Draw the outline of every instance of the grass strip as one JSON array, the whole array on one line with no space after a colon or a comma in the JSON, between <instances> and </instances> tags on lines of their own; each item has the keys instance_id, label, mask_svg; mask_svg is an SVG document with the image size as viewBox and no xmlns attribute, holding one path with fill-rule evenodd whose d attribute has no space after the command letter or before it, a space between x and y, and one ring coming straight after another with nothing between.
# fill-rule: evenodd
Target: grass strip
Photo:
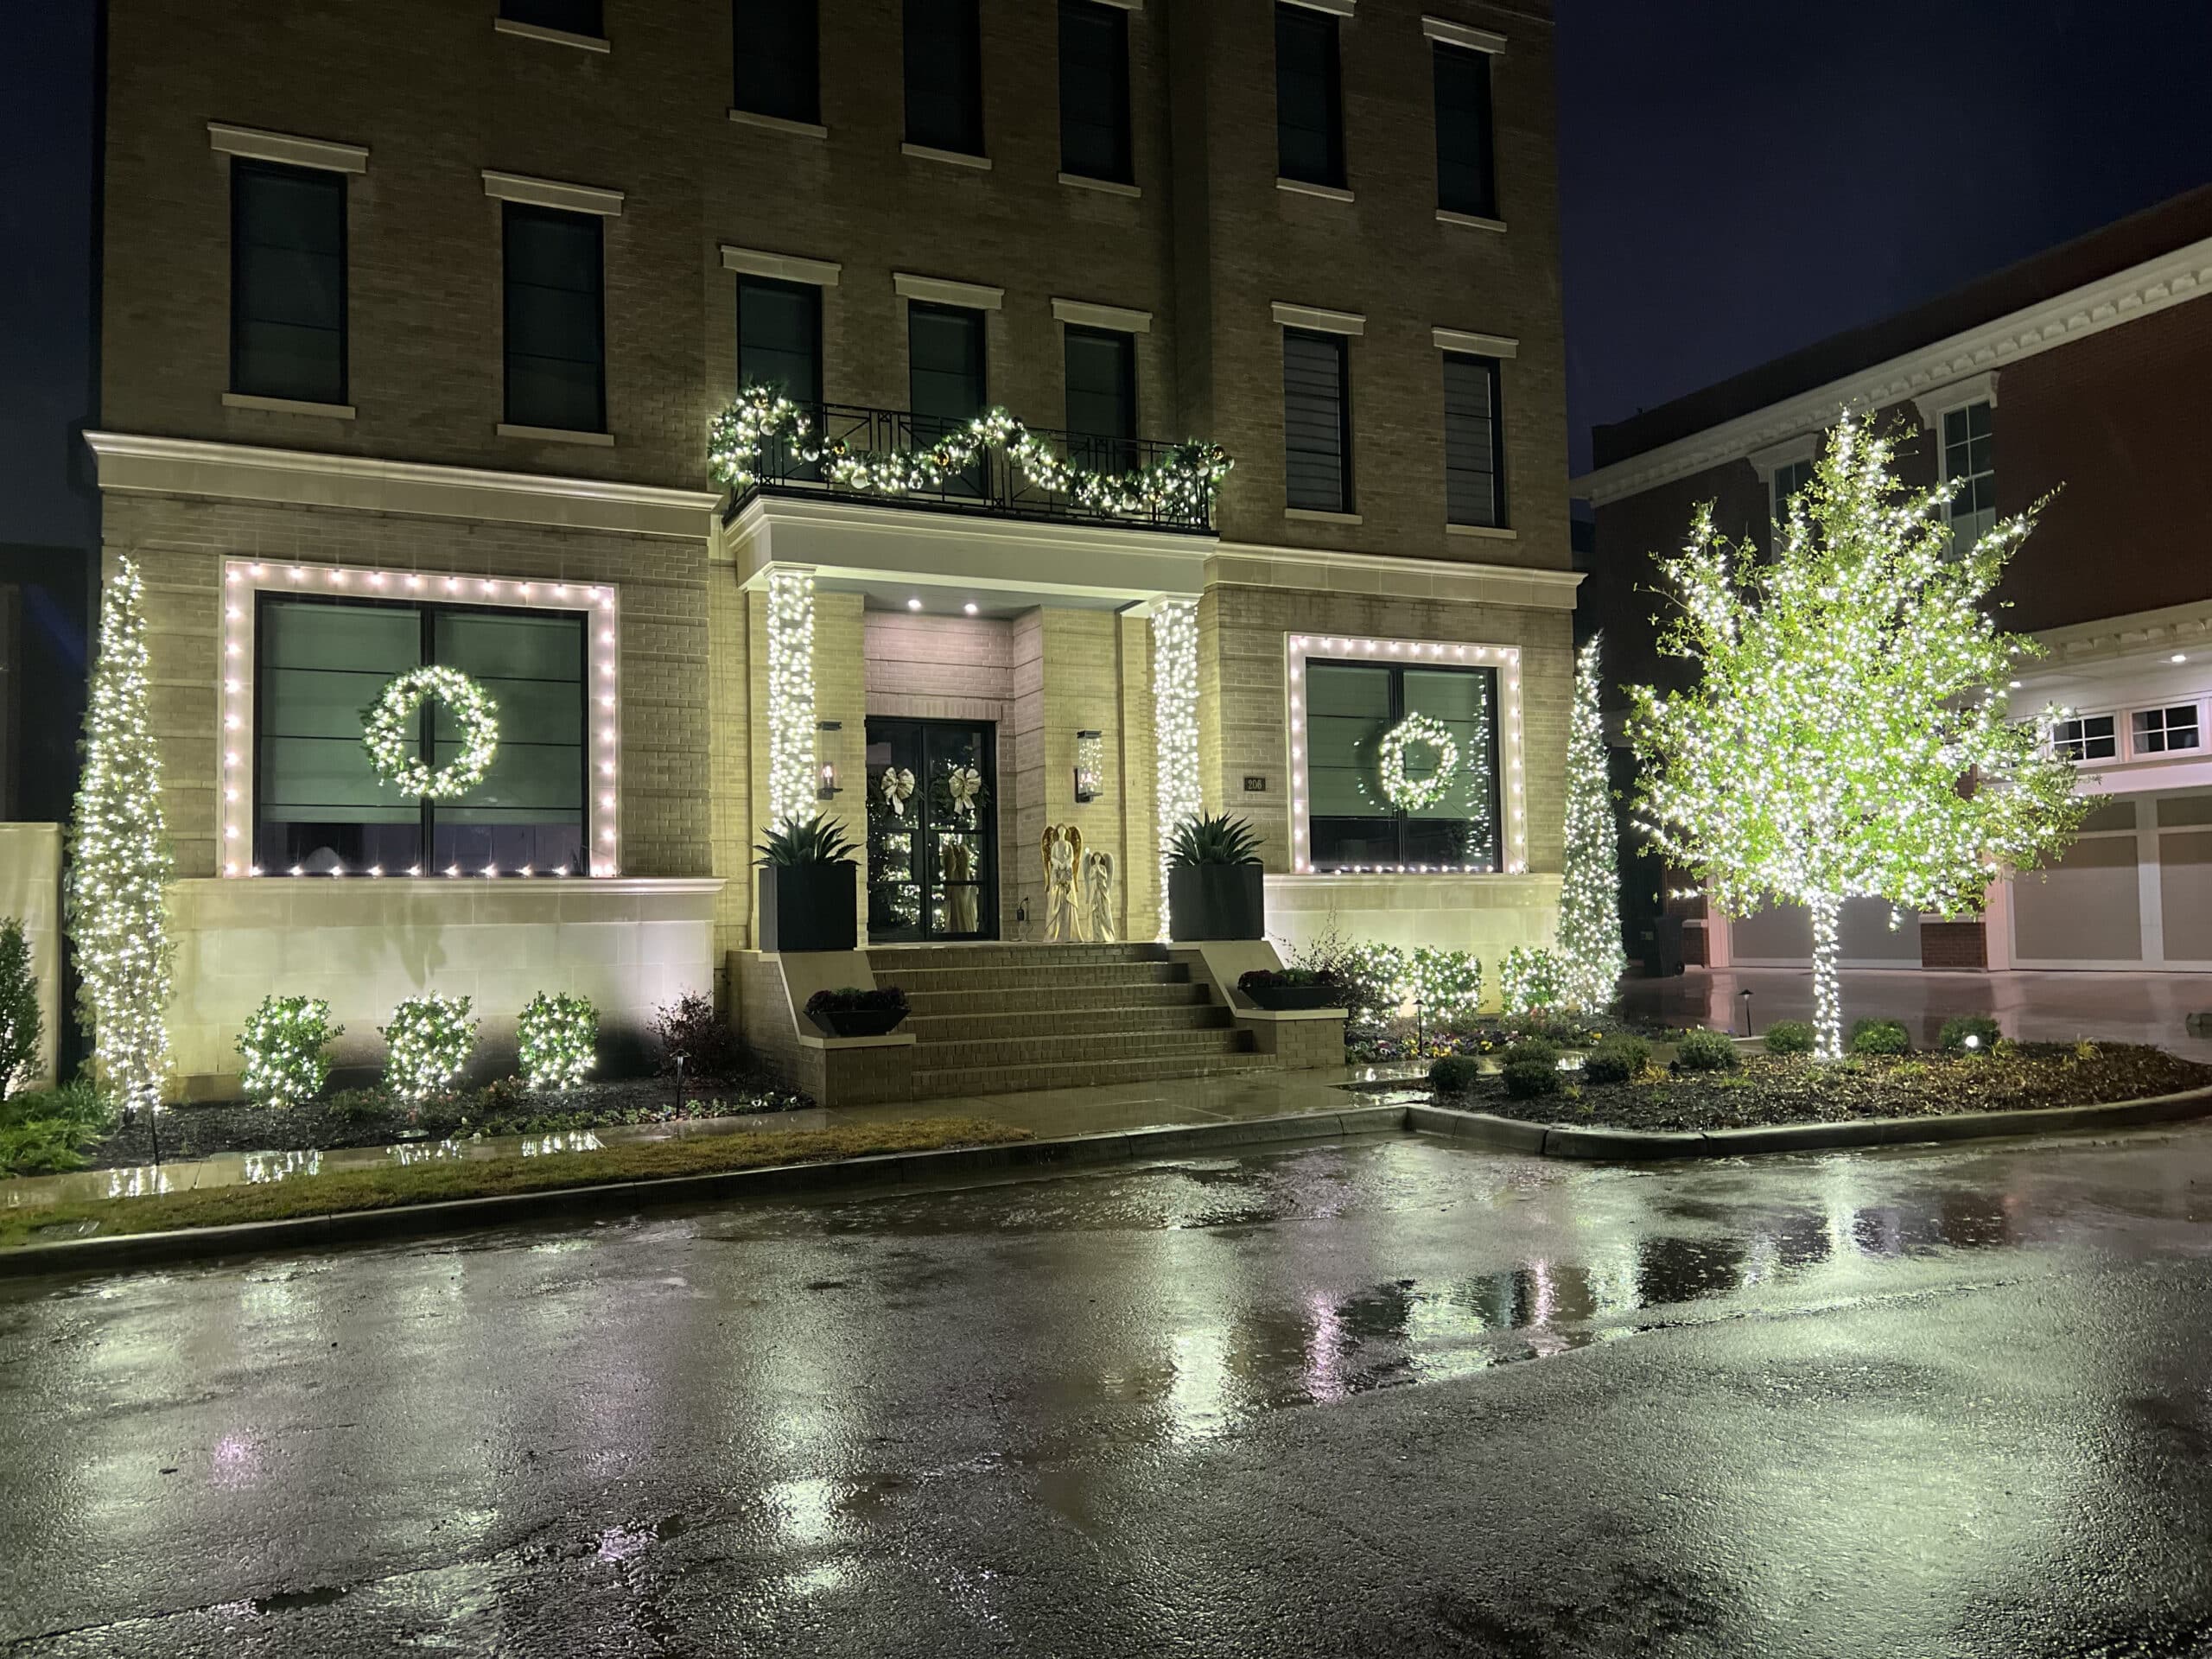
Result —
<instances>
[{"instance_id":1,"label":"grass strip","mask_svg":"<svg viewBox=\"0 0 2212 1659\"><path fill-rule=\"evenodd\" d=\"M1031 1139L1030 1132L976 1117L937 1117L819 1130L760 1130L607 1147L599 1150L488 1160L459 1159L297 1175L273 1183L244 1184L139 1197L85 1200L0 1209L0 1249L66 1237L103 1236L283 1219L616 1182L757 1169L874 1155L1003 1144Z\"/></svg>"}]
</instances>

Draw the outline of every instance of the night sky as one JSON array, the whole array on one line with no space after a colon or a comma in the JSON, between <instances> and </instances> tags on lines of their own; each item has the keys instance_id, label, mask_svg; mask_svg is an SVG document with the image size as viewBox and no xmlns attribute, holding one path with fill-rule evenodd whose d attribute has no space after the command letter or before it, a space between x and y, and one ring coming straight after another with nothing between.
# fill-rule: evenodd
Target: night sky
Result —
<instances>
[{"instance_id":1,"label":"night sky","mask_svg":"<svg viewBox=\"0 0 2212 1659\"><path fill-rule=\"evenodd\" d=\"M1624 416L1838 330L1878 316L2212 178L2212 124L2202 87L2212 57L2212 0L1876 0L1815 5L1798 0L1558 0L1562 245L1574 468L1587 466L1589 423ZM85 459L72 433L89 411L94 14L90 0L17 8L0 83L0 543L81 543L92 523Z\"/></svg>"}]
</instances>

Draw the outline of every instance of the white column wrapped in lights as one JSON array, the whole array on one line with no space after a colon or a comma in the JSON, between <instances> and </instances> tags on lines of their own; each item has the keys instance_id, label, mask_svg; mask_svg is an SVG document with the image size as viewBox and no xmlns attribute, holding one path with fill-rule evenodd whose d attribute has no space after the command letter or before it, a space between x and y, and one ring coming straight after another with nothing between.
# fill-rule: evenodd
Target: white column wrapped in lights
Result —
<instances>
[{"instance_id":1,"label":"white column wrapped in lights","mask_svg":"<svg viewBox=\"0 0 2212 1659\"><path fill-rule=\"evenodd\" d=\"M1306 701L1306 666L1309 658L1349 662L1396 662L1495 669L1498 690L1502 776L1500 795L1504 822L1500 825L1503 874L1522 874L1528 868L1522 731L1521 652L1516 646L1343 636L1293 634L1286 642L1292 790L1293 866L1297 874L1312 874ZM1495 874L1485 867L1396 864L1353 867L1344 874Z\"/></svg>"},{"instance_id":2,"label":"white column wrapped in lights","mask_svg":"<svg viewBox=\"0 0 2212 1659\"><path fill-rule=\"evenodd\" d=\"M768 576L767 642L770 827L810 820L818 812L819 775L817 766L813 649L815 611L813 573L806 569L779 569Z\"/></svg>"},{"instance_id":3,"label":"white column wrapped in lights","mask_svg":"<svg viewBox=\"0 0 2212 1659\"><path fill-rule=\"evenodd\" d=\"M558 582L283 562L231 560L226 563L223 658L219 666L223 717L218 822L222 827L221 871L228 878L299 872L265 871L252 861L252 794L255 713L256 594L262 591L327 594L583 613L587 633L589 876L611 877L620 874L619 809L620 702L619 698L620 613L617 588L607 583ZM359 869L333 868L332 876L568 876L584 873L563 866L553 870L411 867L403 871L372 866Z\"/></svg>"},{"instance_id":4,"label":"white column wrapped in lights","mask_svg":"<svg viewBox=\"0 0 2212 1659\"><path fill-rule=\"evenodd\" d=\"M1198 629L1196 601L1181 598L1156 601L1151 609L1156 764L1156 821L1160 868L1159 905L1160 938L1169 933L1168 855L1175 830L1185 822L1202 815L1204 804L1199 772L1198 714Z\"/></svg>"}]
</instances>

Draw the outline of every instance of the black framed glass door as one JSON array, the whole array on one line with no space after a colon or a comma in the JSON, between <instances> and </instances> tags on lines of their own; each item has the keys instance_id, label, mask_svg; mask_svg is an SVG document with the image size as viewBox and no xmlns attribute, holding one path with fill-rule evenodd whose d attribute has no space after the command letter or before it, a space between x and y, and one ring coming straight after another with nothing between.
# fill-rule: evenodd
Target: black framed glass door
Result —
<instances>
[{"instance_id":1,"label":"black framed glass door","mask_svg":"<svg viewBox=\"0 0 2212 1659\"><path fill-rule=\"evenodd\" d=\"M998 938L996 859L995 728L988 723L870 717L867 723L868 937L872 944Z\"/></svg>"}]
</instances>

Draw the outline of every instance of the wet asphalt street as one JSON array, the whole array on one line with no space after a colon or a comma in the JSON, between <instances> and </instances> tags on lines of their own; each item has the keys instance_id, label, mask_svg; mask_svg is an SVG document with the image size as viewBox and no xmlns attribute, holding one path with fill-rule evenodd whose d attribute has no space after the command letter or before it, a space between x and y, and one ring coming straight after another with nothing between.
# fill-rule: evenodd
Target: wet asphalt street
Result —
<instances>
[{"instance_id":1,"label":"wet asphalt street","mask_svg":"<svg viewBox=\"0 0 2212 1659\"><path fill-rule=\"evenodd\" d=\"M2212 1128L2038 1147L1821 1156L1709 1168L1605 1170L1494 1157L1405 1137L864 1202L745 1208L0 1290L0 1640L29 1655L1294 1655L2133 1656L2212 1653Z\"/></svg>"}]
</instances>

